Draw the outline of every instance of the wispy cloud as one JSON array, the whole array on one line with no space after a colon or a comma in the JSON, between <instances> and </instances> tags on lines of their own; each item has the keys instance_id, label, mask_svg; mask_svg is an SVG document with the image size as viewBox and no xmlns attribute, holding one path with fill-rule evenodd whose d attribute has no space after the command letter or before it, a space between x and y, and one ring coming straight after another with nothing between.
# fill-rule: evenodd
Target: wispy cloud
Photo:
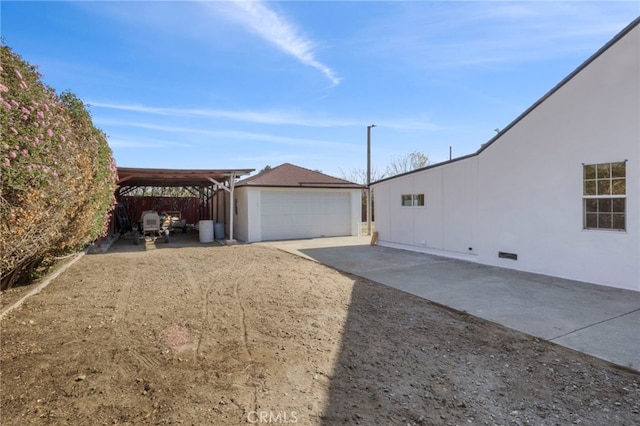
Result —
<instances>
[{"instance_id":1,"label":"wispy cloud","mask_svg":"<svg viewBox=\"0 0 640 426\"><path fill-rule=\"evenodd\" d=\"M100 102L88 102L91 107L101 108L154 115L166 116L195 117L219 119L225 119L262 124L278 124L293 125L313 127L328 127L351 126L359 124L357 121L303 117L292 113L280 111L252 111L248 110L242 111L211 109L185 108L173 108L149 106L129 104L119 104Z\"/></svg>"},{"instance_id":2,"label":"wispy cloud","mask_svg":"<svg viewBox=\"0 0 640 426\"><path fill-rule=\"evenodd\" d=\"M229 41L230 35L230 26L234 26L242 30L251 32L302 63L319 71L335 86L341 82L335 71L316 57L319 43L306 36L302 30L284 14L263 0L240 0L158 1L154 2L153 13L148 13L150 7L145 0L125 0L106 2L85 0L73 4L93 13L113 17L116 21L136 25L136 31L131 32L130 43L143 43L146 49L153 45L154 39L147 39L139 40L139 27L150 27L160 35L196 40L201 43L219 46Z\"/></svg>"},{"instance_id":3,"label":"wispy cloud","mask_svg":"<svg viewBox=\"0 0 640 426\"><path fill-rule=\"evenodd\" d=\"M380 19L361 34L361 45L365 48L372 46L371 54L396 59L400 66L416 66L429 69L440 68L472 67L478 65L494 65L540 61L564 56L568 53L590 54L594 46L605 42L628 23L628 12L635 2L563 2L539 1L527 2L477 1L479 2L405 3L390 15Z\"/></svg>"},{"instance_id":4,"label":"wispy cloud","mask_svg":"<svg viewBox=\"0 0 640 426\"><path fill-rule=\"evenodd\" d=\"M234 5L242 12L231 15L238 21L268 42L273 44L283 51L291 55L304 64L320 71L335 85L339 84L340 80L332 69L318 60L315 53L316 43L301 34L294 24L290 22L282 15L270 8L260 0L233 0Z\"/></svg>"},{"instance_id":5,"label":"wispy cloud","mask_svg":"<svg viewBox=\"0 0 640 426\"><path fill-rule=\"evenodd\" d=\"M175 117L188 117L216 119L226 119L257 124L288 125L325 128L332 127L355 127L369 125L368 121L353 119L341 119L312 117L284 111L253 111L249 110L241 111L213 109L183 108L173 108L128 104L120 104L91 101L87 103L93 108L100 108L152 115ZM392 118L379 118L376 125L401 130L442 130L442 126L432 123L426 117L418 115L414 117Z\"/></svg>"},{"instance_id":6,"label":"wispy cloud","mask_svg":"<svg viewBox=\"0 0 640 426\"><path fill-rule=\"evenodd\" d=\"M179 143L161 140L154 140L135 138L128 136L123 137L119 136L109 137L109 144L111 147L124 148L188 148L192 146L191 144Z\"/></svg>"},{"instance_id":7,"label":"wispy cloud","mask_svg":"<svg viewBox=\"0 0 640 426\"><path fill-rule=\"evenodd\" d=\"M307 160L310 156L306 154L297 154L290 152L278 152L269 154L252 156L248 156L238 155L230 158L235 161L253 164L280 164L285 162L289 162L294 163L300 160Z\"/></svg>"},{"instance_id":8,"label":"wispy cloud","mask_svg":"<svg viewBox=\"0 0 640 426\"><path fill-rule=\"evenodd\" d=\"M163 132L178 133L183 134L183 139L189 136L184 135L199 135L216 138L221 141L237 140L249 143L254 142L263 142L301 147L306 146L315 146L345 148L351 145L346 143L316 139L290 137L261 133L232 130L211 130L168 125L161 125L143 122L127 121L95 118L94 121L97 125L102 126L106 125L116 127L130 127Z\"/></svg>"}]
</instances>

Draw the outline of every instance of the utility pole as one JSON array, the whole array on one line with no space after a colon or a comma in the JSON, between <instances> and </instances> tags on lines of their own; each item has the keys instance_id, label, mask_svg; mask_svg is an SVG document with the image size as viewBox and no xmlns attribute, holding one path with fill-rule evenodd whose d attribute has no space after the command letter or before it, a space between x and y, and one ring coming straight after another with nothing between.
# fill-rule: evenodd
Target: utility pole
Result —
<instances>
[{"instance_id":1,"label":"utility pole","mask_svg":"<svg viewBox=\"0 0 640 426\"><path fill-rule=\"evenodd\" d=\"M372 211L372 193L370 185L371 181L371 128L376 127L374 123L371 125L367 126L367 231L368 235L371 235Z\"/></svg>"}]
</instances>

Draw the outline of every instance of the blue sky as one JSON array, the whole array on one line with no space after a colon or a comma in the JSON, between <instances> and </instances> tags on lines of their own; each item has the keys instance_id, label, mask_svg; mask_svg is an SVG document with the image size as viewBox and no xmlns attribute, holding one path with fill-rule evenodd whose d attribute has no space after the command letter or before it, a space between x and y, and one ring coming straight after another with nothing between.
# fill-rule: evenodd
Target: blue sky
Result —
<instances>
[{"instance_id":1,"label":"blue sky","mask_svg":"<svg viewBox=\"0 0 640 426\"><path fill-rule=\"evenodd\" d=\"M228 169L262 168L288 162L341 177L366 166L366 126L372 123L372 166L376 175L382 174L388 164L413 151L424 152L434 162L448 160L451 145L454 157L472 153L518 116L640 14L640 1L525 2L521 1L287 1L283 2L189 1L120 1L44 2L3 0L0 4L3 42L40 70L44 81L58 91L71 90L90 106L95 125L107 134L118 166L133 167Z\"/></svg>"}]
</instances>

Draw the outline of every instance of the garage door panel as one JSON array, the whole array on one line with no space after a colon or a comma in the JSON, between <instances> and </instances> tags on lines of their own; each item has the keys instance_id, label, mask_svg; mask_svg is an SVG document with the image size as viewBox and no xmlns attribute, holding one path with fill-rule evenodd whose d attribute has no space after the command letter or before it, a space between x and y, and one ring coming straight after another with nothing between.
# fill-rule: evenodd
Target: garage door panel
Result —
<instances>
[{"instance_id":1,"label":"garage door panel","mask_svg":"<svg viewBox=\"0 0 640 426\"><path fill-rule=\"evenodd\" d=\"M305 238L328 236L350 235L350 193L342 193L320 192L315 193L305 192L272 191L261 193L261 231L263 240Z\"/></svg>"}]
</instances>

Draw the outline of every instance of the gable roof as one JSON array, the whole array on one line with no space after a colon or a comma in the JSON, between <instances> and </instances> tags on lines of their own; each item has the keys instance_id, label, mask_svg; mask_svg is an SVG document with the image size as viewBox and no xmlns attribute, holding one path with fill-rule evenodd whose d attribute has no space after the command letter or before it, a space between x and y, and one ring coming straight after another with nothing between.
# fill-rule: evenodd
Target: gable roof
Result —
<instances>
[{"instance_id":1,"label":"gable roof","mask_svg":"<svg viewBox=\"0 0 640 426\"><path fill-rule=\"evenodd\" d=\"M640 25L640 17L635 19L614 37L561 81L521 114L487 142L483 144L476 152L450 160L434 164L418 169L381 179L372 183L372 185L429 169L442 166L448 164L479 155L483 151L499 139L508 131L546 100L571 80L606 51L624 37L636 27Z\"/></svg>"},{"instance_id":2,"label":"gable roof","mask_svg":"<svg viewBox=\"0 0 640 426\"><path fill-rule=\"evenodd\" d=\"M362 189L364 186L342 179L330 176L325 174L288 163L284 163L267 171L262 172L254 176L238 181L234 187L248 186L253 187L294 187L298 188L302 187L307 188L343 188Z\"/></svg>"}]
</instances>

